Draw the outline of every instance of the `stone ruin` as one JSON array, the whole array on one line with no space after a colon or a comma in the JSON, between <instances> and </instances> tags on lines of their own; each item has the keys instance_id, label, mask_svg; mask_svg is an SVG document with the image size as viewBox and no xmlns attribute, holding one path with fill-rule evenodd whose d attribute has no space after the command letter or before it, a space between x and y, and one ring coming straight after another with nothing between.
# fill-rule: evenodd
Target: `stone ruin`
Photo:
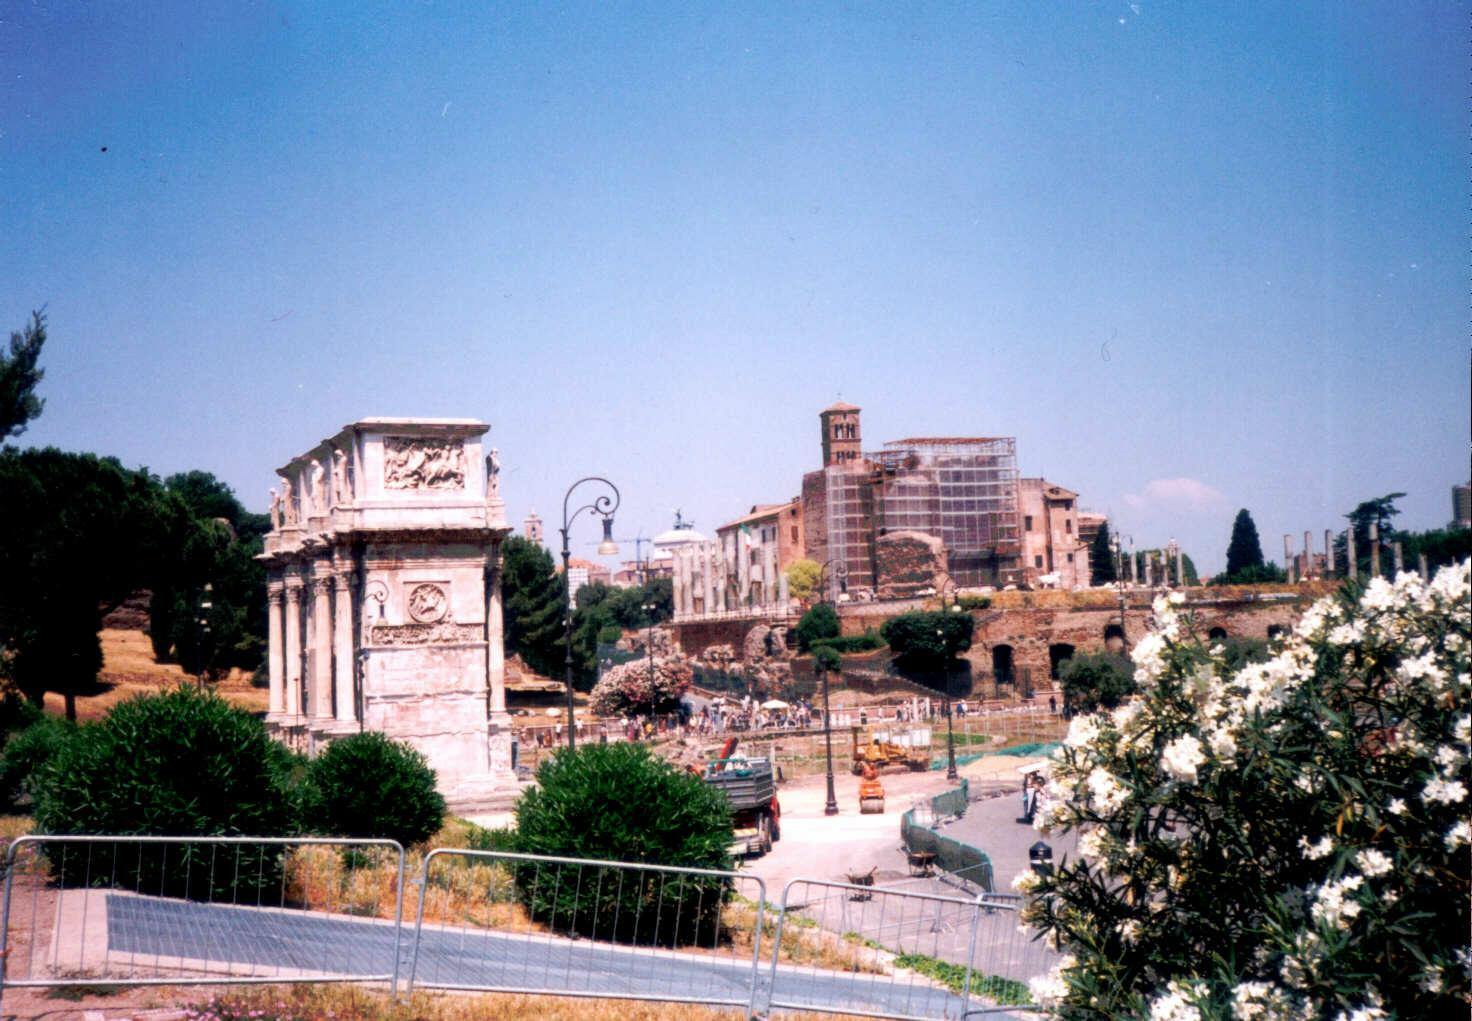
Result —
<instances>
[{"instance_id":1,"label":"stone ruin","mask_svg":"<svg viewBox=\"0 0 1472 1021\"><path fill-rule=\"evenodd\" d=\"M270 531L261 557L268 574L269 698L267 728L280 740L312 755L337 736L375 729L424 753L453 812L465 813L504 807L518 790L511 764L511 727L505 704L501 600L501 543L510 532L499 491L500 460L495 449L483 458L481 438L489 427L475 420L369 418L351 424L280 468L280 488L272 490Z\"/></svg>"}]
</instances>

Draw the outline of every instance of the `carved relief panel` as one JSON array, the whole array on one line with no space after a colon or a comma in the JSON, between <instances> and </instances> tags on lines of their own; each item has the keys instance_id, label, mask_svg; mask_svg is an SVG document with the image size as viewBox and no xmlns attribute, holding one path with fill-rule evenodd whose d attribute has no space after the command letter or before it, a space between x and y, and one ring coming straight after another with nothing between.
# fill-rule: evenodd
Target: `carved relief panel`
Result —
<instances>
[{"instance_id":1,"label":"carved relief panel","mask_svg":"<svg viewBox=\"0 0 1472 1021\"><path fill-rule=\"evenodd\" d=\"M463 489L465 484L466 462L464 447L462 440L438 440L413 437L390 437L385 437L383 447L385 488L392 490L450 490Z\"/></svg>"}]
</instances>

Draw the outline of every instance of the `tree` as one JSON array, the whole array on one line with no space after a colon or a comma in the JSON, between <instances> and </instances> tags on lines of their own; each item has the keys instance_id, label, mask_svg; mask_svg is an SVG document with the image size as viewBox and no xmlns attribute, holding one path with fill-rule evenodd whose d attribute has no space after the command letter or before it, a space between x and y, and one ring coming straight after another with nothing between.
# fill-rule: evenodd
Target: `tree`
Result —
<instances>
[{"instance_id":1,"label":"tree","mask_svg":"<svg viewBox=\"0 0 1472 1021\"><path fill-rule=\"evenodd\" d=\"M510 536L502 544L502 583L504 640L507 654L518 654L532 670L550 677L560 676L563 669L563 617L565 605L565 583L555 570L551 556L543 547L519 536Z\"/></svg>"},{"instance_id":2,"label":"tree","mask_svg":"<svg viewBox=\"0 0 1472 1021\"><path fill-rule=\"evenodd\" d=\"M1394 538L1402 544L1405 565L1408 570L1416 570L1420 554L1426 556L1429 570L1434 570L1472 557L1472 529L1445 528L1422 532L1397 532Z\"/></svg>"},{"instance_id":3,"label":"tree","mask_svg":"<svg viewBox=\"0 0 1472 1021\"><path fill-rule=\"evenodd\" d=\"M1468 674L1472 667L1472 589L1466 560L1424 584L1416 577L1372 580L1360 595L1347 588L1313 605L1271 660L1232 672L1219 655L1199 642L1175 600L1156 600L1155 629L1133 649L1141 694L1115 711L1077 717L1047 769L1047 803L1035 822L1044 832L1079 833L1077 859L1064 858L1050 875L1024 874L1017 884L1027 897L1022 919L1065 953L1052 974L1034 982L1034 995L1063 1018L1421 1018L1463 1016L1471 990L1464 956L1472 892L1468 798Z\"/></svg>"},{"instance_id":4,"label":"tree","mask_svg":"<svg viewBox=\"0 0 1472 1021\"><path fill-rule=\"evenodd\" d=\"M575 751L562 749L538 766L536 785L525 792L516 805L517 849L532 854L719 870L729 868L727 849L732 835L729 805L724 794L699 778L656 757L642 743L580 744ZM677 883L667 874L622 867L605 873L597 867L531 863L516 867L518 895L535 920L585 935L649 945L713 944L721 907L731 890L724 878L684 874Z\"/></svg>"},{"instance_id":5,"label":"tree","mask_svg":"<svg viewBox=\"0 0 1472 1021\"><path fill-rule=\"evenodd\" d=\"M44 371L38 367L39 356L46 340L46 319L43 311L33 311L32 318L22 332L11 332L8 356L0 350L0 442L24 432L28 422L40 415L45 401L36 396L34 391L44 376Z\"/></svg>"},{"instance_id":6,"label":"tree","mask_svg":"<svg viewBox=\"0 0 1472 1021\"><path fill-rule=\"evenodd\" d=\"M145 473L129 471L114 459L49 449L0 450L0 579L0 648L7 650L4 666L8 681L31 701L39 703L47 690L63 694L68 718L75 719L75 696L93 687L102 664L99 636L102 617L137 588L146 587L169 555L170 535L167 500L157 481Z\"/></svg>"},{"instance_id":7,"label":"tree","mask_svg":"<svg viewBox=\"0 0 1472 1021\"><path fill-rule=\"evenodd\" d=\"M592 689L589 704L593 712L606 716L633 714L668 713L678 710L682 696L688 692L692 678L691 668L679 658L656 658L652 671L648 659L634 660L613 666L605 672Z\"/></svg>"},{"instance_id":8,"label":"tree","mask_svg":"<svg viewBox=\"0 0 1472 1021\"><path fill-rule=\"evenodd\" d=\"M1113 708L1135 691L1133 663L1126 657L1106 652L1097 654L1075 654L1059 668L1065 707L1071 712L1092 712L1100 707Z\"/></svg>"},{"instance_id":9,"label":"tree","mask_svg":"<svg viewBox=\"0 0 1472 1021\"><path fill-rule=\"evenodd\" d=\"M1261 568L1264 562L1259 536L1254 522L1248 510L1243 507L1236 515L1226 556L1225 580L1234 584L1242 573L1252 568Z\"/></svg>"},{"instance_id":10,"label":"tree","mask_svg":"<svg viewBox=\"0 0 1472 1021\"><path fill-rule=\"evenodd\" d=\"M367 731L333 740L322 754L310 761L304 819L311 821L317 832L361 839L392 839L404 846L422 843L441 829L446 805L436 786L436 775L422 754L405 743L393 741L377 731Z\"/></svg>"},{"instance_id":11,"label":"tree","mask_svg":"<svg viewBox=\"0 0 1472 1021\"><path fill-rule=\"evenodd\" d=\"M830 603L819 603L805 612L795 629L800 651L808 651L814 643L823 639L837 637L841 632L840 622L836 611Z\"/></svg>"},{"instance_id":12,"label":"tree","mask_svg":"<svg viewBox=\"0 0 1472 1021\"><path fill-rule=\"evenodd\" d=\"M1394 501L1405 496L1404 492L1395 492L1361 502L1345 516L1349 522L1347 529L1335 537L1335 558L1337 564L1348 565L1348 551L1347 536L1352 529L1354 535L1358 576L1364 577L1369 575L1372 567L1370 529L1372 523L1376 526L1380 549L1380 565L1383 573L1389 573L1392 567L1392 544L1396 537L1392 524L1393 518L1400 513Z\"/></svg>"},{"instance_id":13,"label":"tree","mask_svg":"<svg viewBox=\"0 0 1472 1021\"><path fill-rule=\"evenodd\" d=\"M815 561L806 558L793 561L786 570L789 595L805 605L813 596L822 577L822 567Z\"/></svg>"},{"instance_id":14,"label":"tree","mask_svg":"<svg viewBox=\"0 0 1472 1021\"><path fill-rule=\"evenodd\" d=\"M1091 573L1091 585L1097 586L1111 584L1118 580L1115 559L1115 552L1111 546L1111 535L1107 521L1101 523L1098 533L1091 545L1089 554Z\"/></svg>"},{"instance_id":15,"label":"tree","mask_svg":"<svg viewBox=\"0 0 1472 1021\"><path fill-rule=\"evenodd\" d=\"M102 722L83 725L53 753L34 783L37 831L52 834L284 836L296 830L295 796L283 787L285 776L278 766L282 749L268 737L261 721L212 694L182 685L167 694L142 696L116 705ZM155 844L141 846L125 858L104 845L53 860L53 867L64 872L69 885L111 881L120 886L204 899L254 898L255 891L279 886L281 847L248 846L210 869L212 847Z\"/></svg>"},{"instance_id":16,"label":"tree","mask_svg":"<svg viewBox=\"0 0 1472 1021\"><path fill-rule=\"evenodd\" d=\"M208 472L192 471L171 476L164 481L172 556L162 563L151 583L150 636L158 661L177 661L190 673L209 675L235 666L250 670L259 666L264 652L266 573L258 559L269 524L267 516L246 511L229 487ZM202 610L208 585L210 609Z\"/></svg>"},{"instance_id":17,"label":"tree","mask_svg":"<svg viewBox=\"0 0 1472 1021\"><path fill-rule=\"evenodd\" d=\"M971 647L975 621L969 614L943 611L933 612L918 611L900 615L884 622L880 629L880 634L900 660L922 669L933 670L945 669L956 656Z\"/></svg>"}]
</instances>

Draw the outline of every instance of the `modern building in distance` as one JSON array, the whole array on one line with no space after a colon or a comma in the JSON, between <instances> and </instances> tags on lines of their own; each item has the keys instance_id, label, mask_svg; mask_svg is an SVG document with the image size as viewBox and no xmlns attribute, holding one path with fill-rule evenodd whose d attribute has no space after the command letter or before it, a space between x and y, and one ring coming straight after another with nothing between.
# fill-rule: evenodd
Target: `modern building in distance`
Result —
<instances>
[{"instance_id":1,"label":"modern building in distance","mask_svg":"<svg viewBox=\"0 0 1472 1021\"><path fill-rule=\"evenodd\" d=\"M1459 485L1453 485L1452 490L1453 514L1451 526L1458 529L1465 529L1472 528L1472 481Z\"/></svg>"},{"instance_id":2,"label":"modern building in distance","mask_svg":"<svg viewBox=\"0 0 1472 1021\"><path fill-rule=\"evenodd\" d=\"M570 557L568 563L568 590L575 599L578 591L584 586L592 582L610 583L613 571L605 565L576 557ZM562 566L558 565L556 569L560 572Z\"/></svg>"}]
</instances>

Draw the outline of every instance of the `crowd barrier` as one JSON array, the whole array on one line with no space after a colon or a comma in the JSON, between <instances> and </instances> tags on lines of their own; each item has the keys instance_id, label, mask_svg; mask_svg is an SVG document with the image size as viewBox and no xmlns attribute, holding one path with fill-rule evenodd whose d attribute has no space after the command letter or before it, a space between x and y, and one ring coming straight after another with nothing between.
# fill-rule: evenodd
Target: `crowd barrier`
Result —
<instances>
[{"instance_id":1,"label":"crowd barrier","mask_svg":"<svg viewBox=\"0 0 1472 1021\"><path fill-rule=\"evenodd\" d=\"M748 873L457 849L433 849L417 864L393 841L121 836L28 836L8 847L0 933L0 993L23 987L172 986L325 982L374 984L395 995L422 988L714 1004L759 1018L779 1009L904 1018L956 1018L1030 1010L1022 980L1047 969L1017 927L1018 898L991 894L960 896L800 878L787 883L775 905L761 879ZM418 894L404 898L406 880Z\"/></svg>"}]
</instances>

